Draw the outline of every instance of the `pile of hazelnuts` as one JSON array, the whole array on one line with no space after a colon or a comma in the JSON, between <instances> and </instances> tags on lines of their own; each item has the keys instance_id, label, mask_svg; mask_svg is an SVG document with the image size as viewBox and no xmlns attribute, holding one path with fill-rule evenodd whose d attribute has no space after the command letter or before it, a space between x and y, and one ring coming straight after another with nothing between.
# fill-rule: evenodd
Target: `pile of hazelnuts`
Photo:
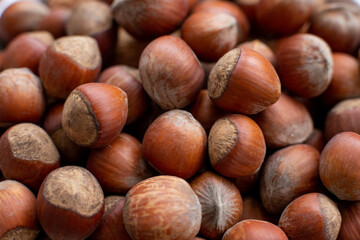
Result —
<instances>
[{"instance_id":1,"label":"pile of hazelnuts","mask_svg":"<svg viewBox=\"0 0 360 240\"><path fill-rule=\"evenodd\" d=\"M128 240L282 240L286 239L360 240L360 63L358 57L360 42L360 1L292 0L98 0L48 0L41 2L23 0L12 4L3 13L0 19L0 88L0 238L27 240L39 239L68 240L95 239Z\"/></svg>"}]
</instances>

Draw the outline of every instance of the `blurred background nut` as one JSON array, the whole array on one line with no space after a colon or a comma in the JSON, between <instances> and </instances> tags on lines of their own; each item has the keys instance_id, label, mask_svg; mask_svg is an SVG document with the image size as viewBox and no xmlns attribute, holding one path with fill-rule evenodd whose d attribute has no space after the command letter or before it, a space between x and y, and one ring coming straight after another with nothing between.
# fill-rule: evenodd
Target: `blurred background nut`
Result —
<instances>
[{"instance_id":1,"label":"blurred background nut","mask_svg":"<svg viewBox=\"0 0 360 240\"><path fill-rule=\"evenodd\" d=\"M334 136L326 145L320 156L319 172L321 180L324 186L340 200L355 201L360 201L360 172L359 174L360 164L358 160L360 148L360 137L357 133L351 132L343 132Z\"/></svg>"},{"instance_id":2,"label":"blurred background nut","mask_svg":"<svg viewBox=\"0 0 360 240\"><path fill-rule=\"evenodd\" d=\"M3 239L21 239L34 240L37 236L40 231L40 227L37 219L36 212L36 198L34 194L24 185L16 181L10 180L0 181L0 199L1 203L0 208L0 237Z\"/></svg>"},{"instance_id":3,"label":"blurred background nut","mask_svg":"<svg viewBox=\"0 0 360 240\"><path fill-rule=\"evenodd\" d=\"M0 125L21 122L38 122L41 118L45 109L45 102L42 85L39 78L26 68L13 68L4 70L0 74Z\"/></svg>"},{"instance_id":4,"label":"blurred background nut","mask_svg":"<svg viewBox=\"0 0 360 240\"><path fill-rule=\"evenodd\" d=\"M317 10L310 19L310 23L309 32L316 35L320 37L327 42L333 51L337 51L350 53L354 53L358 49L360 42L360 10L359 6L358 6L344 2L338 2L336 3L328 3Z\"/></svg>"},{"instance_id":5,"label":"blurred background nut","mask_svg":"<svg viewBox=\"0 0 360 240\"><path fill-rule=\"evenodd\" d=\"M98 1L91 1L89 2L84 2L80 3L73 7L70 15L66 23L66 31L67 35L85 35L93 37L97 41L100 51L102 55L103 62L110 63L110 58L114 56L114 49L116 45L117 35L117 26L113 20L111 10L108 4Z\"/></svg>"},{"instance_id":6,"label":"blurred background nut","mask_svg":"<svg viewBox=\"0 0 360 240\"><path fill-rule=\"evenodd\" d=\"M49 14L49 8L43 3L39 1L23 1L19 1L12 4L7 8L5 10L0 17L0 26L2 34L0 35L0 39L6 42L10 41L13 38L17 35L24 32L32 31L36 30L37 27L42 18Z\"/></svg>"},{"instance_id":7,"label":"blurred background nut","mask_svg":"<svg viewBox=\"0 0 360 240\"><path fill-rule=\"evenodd\" d=\"M321 101L324 105L329 106L333 106L343 100L350 98L360 97L360 67L358 59L346 53L334 52L332 56L333 56L333 72L331 81L329 87L320 96Z\"/></svg>"},{"instance_id":8,"label":"blurred background nut","mask_svg":"<svg viewBox=\"0 0 360 240\"><path fill-rule=\"evenodd\" d=\"M18 68L25 67L31 70L34 74L38 74L38 68L40 60L47 48L54 40L53 36L49 32L43 31L38 31L36 32L22 33L10 41L6 48L4 52L2 68Z\"/></svg>"},{"instance_id":9,"label":"blurred background nut","mask_svg":"<svg viewBox=\"0 0 360 240\"><path fill-rule=\"evenodd\" d=\"M140 39L145 39L154 38L171 33L183 22L188 12L188 4L187 0L174 0L170 1L164 0L158 0L155 5L152 0L118 0L113 3L112 8L113 15L117 22L129 32L133 36Z\"/></svg>"}]
</instances>

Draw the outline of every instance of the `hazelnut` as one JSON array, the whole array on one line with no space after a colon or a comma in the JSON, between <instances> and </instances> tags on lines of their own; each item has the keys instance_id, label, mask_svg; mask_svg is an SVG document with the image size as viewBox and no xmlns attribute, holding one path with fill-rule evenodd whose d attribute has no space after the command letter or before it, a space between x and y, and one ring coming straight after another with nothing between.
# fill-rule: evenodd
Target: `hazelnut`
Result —
<instances>
[{"instance_id":1,"label":"hazelnut","mask_svg":"<svg viewBox=\"0 0 360 240\"><path fill-rule=\"evenodd\" d=\"M360 12L360 8L351 4L344 2L338 3L329 3L318 9L313 15L310 20L309 32L316 35L320 37L327 42L333 51L338 51L352 53L358 49L360 41L360 24L359 20Z\"/></svg>"},{"instance_id":2,"label":"hazelnut","mask_svg":"<svg viewBox=\"0 0 360 240\"><path fill-rule=\"evenodd\" d=\"M286 89L295 94L302 97L309 98L318 96L324 92L330 84L333 71L333 61L330 47L328 45L324 40L314 35L300 33L283 39L278 42L275 52L277 59L277 68L282 84Z\"/></svg>"},{"instance_id":3,"label":"hazelnut","mask_svg":"<svg viewBox=\"0 0 360 240\"><path fill-rule=\"evenodd\" d=\"M38 218L43 229L50 238L55 240L62 239L86 239L96 228L100 221L104 211L104 197L103 192L99 184L95 178L90 172L83 168L74 166L66 166L55 170L50 173L43 182L39 191L36 204L37 214Z\"/></svg>"},{"instance_id":4,"label":"hazelnut","mask_svg":"<svg viewBox=\"0 0 360 240\"><path fill-rule=\"evenodd\" d=\"M139 40L133 37L128 33L121 27L119 27L118 34L118 39L116 49L116 61L115 59L116 64L128 65L132 67L138 68L139 60L141 55L143 51L149 43L151 41L147 40Z\"/></svg>"},{"instance_id":5,"label":"hazelnut","mask_svg":"<svg viewBox=\"0 0 360 240\"><path fill-rule=\"evenodd\" d=\"M193 104L190 109L190 113L194 116L195 119L199 121L207 133L209 132L212 126L218 118L224 117L225 113L216 107L213 103L209 97L208 92L205 88L199 92L199 93Z\"/></svg>"},{"instance_id":6,"label":"hazelnut","mask_svg":"<svg viewBox=\"0 0 360 240\"><path fill-rule=\"evenodd\" d=\"M253 24L256 18L255 10L257 5L259 4L260 0L234 0L235 4L236 4L242 9L249 21Z\"/></svg>"},{"instance_id":7,"label":"hazelnut","mask_svg":"<svg viewBox=\"0 0 360 240\"><path fill-rule=\"evenodd\" d=\"M44 17L49 13L48 7L43 3L39 1L20 1L12 3L8 8L7 7L1 16L0 21L0 27L2 30L2 35L0 38L7 42L13 38L17 35L24 32L34 31L41 20Z\"/></svg>"},{"instance_id":8,"label":"hazelnut","mask_svg":"<svg viewBox=\"0 0 360 240\"><path fill-rule=\"evenodd\" d=\"M174 175L186 179L190 178L198 172L203 165L206 154L207 140L206 132L198 121L188 112L181 110L171 110L159 116L147 129L142 142L142 150L143 156L149 163L153 167L162 174Z\"/></svg>"},{"instance_id":9,"label":"hazelnut","mask_svg":"<svg viewBox=\"0 0 360 240\"><path fill-rule=\"evenodd\" d=\"M105 199L105 210L99 225L94 232L90 235L89 240L101 240L105 239L120 240L132 240L126 231L123 219L123 206L125 201L125 197L117 196L107 196Z\"/></svg>"},{"instance_id":10,"label":"hazelnut","mask_svg":"<svg viewBox=\"0 0 360 240\"><path fill-rule=\"evenodd\" d=\"M238 177L250 175L256 173L260 168L264 160L266 149L264 137L260 128L252 119L244 115L236 114L228 115L216 121L210 131L208 140L209 148L208 146L209 155L212 167L222 175L228 177L236 178Z\"/></svg>"},{"instance_id":11,"label":"hazelnut","mask_svg":"<svg viewBox=\"0 0 360 240\"><path fill-rule=\"evenodd\" d=\"M0 238L5 240L8 239L18 239L35 240L40 230L36 215L36 198L32 192L28 188L22 184L16 181L10 180L0 181L0 219L1 223L0 228Z\"/></svg>"},{"instance_id":12,"label":"hazelnut","mask_svg":"<svg viewBox=\"0 0 360 240\"><path fill-rule=\"evenodd\" d=\"M271 63L258 53L249 49L236 48L225 54L216 64L211 71L208 82L208 92L210 97L218 107L226 111L241 113L249 115L258 113L273 104L279 99L281 91L279 78L274 68Z\"/></svg>"},{"instance_id":13,"label":"hazelnut","mask_svg":"<svg viewBox=\"0 0 360 240\"><path fill-rule=\"evenodd\" d=\"M137 139L126 133L121 133L116 139L116 140L106 147L92 150L87 162L86 167L98 180L104 191L115 193L125 193L129 190L136 184L143 180L152 176L153 172L146 162L142 157L141 150L141 144Z\"/></svg>"},{"instance_id":14,"label":"hazelnut","mask_svg":"<svg viewBox=\"0 0 360 240\"><path fill-rule=\"evenodd\" d=\"M180 178L173 176L157 176L145 180L134 186L126 195L123 211L123 215L125 227L132 240L139 240L143 239L152 240L166 240L170 239L187 240L194 238L199 231L201 223L201 205L196 195L187 182Z\"/></svg>"},{"instance_id":15,"label":"hazelnut","mask_svg":"<svg viewBox=\"0 0 360 240\"><path fill-rule=\"evenodd\" d=\"M334 136L338 133L343 132L349 131L353 132L360 133L360 125L358 124L360 117L360 98L354 98L350 99L344 100L335 105L327 114L325 121L325 126L324 130L325 138L328 141Z\"/></svg>"},{"instance_id":16,"label":"hazelnut","mask_svg":"<svg viewBox=\"0 0 360 240\"><path fill-rule=\"evenodd\" d=\"M130 124L140 119L145 113L148 108L151 101L142 86L138 69L137 69L123 65L116 65L106 69L100 74L99 78L99 82L111 84L120 88L127 94L128 100L128 115L127 119L126 124Z\"/></svg>"},{"instance_id":17,"label":"hazelnut","mask_svg":"<svg viewBox=\"0 0 360 240\"><path fill-rule=\"evenodd\" d=\"M98 0L64 0L45 0L46 4L52 9L59 8L64 8L71 9L81 2L85 2L98 1Z\"/></svg>"},{"instance_id":18,"label":"hazelnut","mask_svg":"<svg viewBox=\"0 0 360 240\"><path fill-rule=\"evenodd\" d=\"M313 122L310 114L304 105L284 93L282 93L279 99L276 103L254 116L253 118L259 126L264 134L265 140L268 146L277 148L287 146L293 144L301 143L309 137L313 130Z\"/></svg>"},{"instance_id":19,"label":"hazelnut","mask_svg":"<svg viewBox=\"0 0 360 240\"><path fill-rule=\"evenodd\" d=\"M227 230L222 239L223 240L252 240L256 239L269 240L286 240L288 239L284 232L280 228L273 224L269 222L260 220L248 219L250 220L244 220L239 222L231 228Z\"/></svg>"},{"instance_id":20,"label":"hazelnut","mask_svg":"<svg viewBox=\"0 0 360 240\"><path fill-rule=\"evenodd\" d=\"M183 108L190 104L195 98L202 87L204 78L204 70L196 57L188 45L184 41L179 38L171 36L163 36L152 41L145 49L140 57L139 68L142 83L145 90L153 100L164 109L167 110L175 108Z\"/></svg>"},{"instance_id":21,"label":"hazelnut","mask_svg":"<svg viewBox=\"0 0 360 240\"><path fill-rule=\"evenodd\" d=\"M166 0L158 0L155 5L151 0L126 0L124 1L116 1L112 6L112 10L115 20L133 36L140 39L153 38L168 34L172 32L182 23L186 16L188 11L188 0L174 0L170 1Z\"/></svg>"},{"instance_id":22,"label":"hazelnut","mask_svg":"<svg viewBox=\"0 0 360 240\"><path fill-rule=\"evenodd\" d=\"M236 19L232 15L223 13L205 12L200 11L194 13L187 18L181 28L181 35L184 40L192 49L198 57L202 60L211 62L216 61L226 53L235 47L238 41L238 27Z\"/></svg>"},{"instance_id":23,"label":"hazelnut","mask_svg":"<svg viewBox=\"0 0 360 240\"><path fill-rule=\"evenodd\" d=\"M98 46L96 42L93 38L85 36L66 36L68 37L63 37L56 40L50 45L42 56L39 65L39 75L43 83L46 93L51 97L65 99L73 89L82 84L95 81L100 71L102 61Z\"/></svg>"},{"instance_id":24,"label":"hazelnut","mask_svg":"<svg viewBox=\"0 0 360 240\"><path fill-rule=\"evenodd\" d=\"M0 161L0 168L5 178L16 180L24 184L33 190L37 190L46 176L60 165L60 156L53 142L46 132L41 128L34 124L28 123L20 123L9 128L0 138L0 150L1 154Z\"/></svg>"},{"instance_id":25,"label":"hazelnut","mask_svg":"<svg viewBox=\"0 0 360 240\"><path fill-rule=\"evenodd\" d=\"M38 74L38 68L40 60L47 48L54 40L53 36L49 33L44 31L42 32L37 32L23 33L12 39L5 50L3 58L3 62L2 66L4 69L9 68L17 68L26 67L30 69L34 74Z\"/></svg>"},{"instance_id":26,"label":"hazelnut","mask_svg":"<svg viewBox=\"0 0 360 240\"><path fill-rule=\"evenodd\" d=\"M200 234L208 239L219 239L225 232L228 229L234 225L239 221L242 214L243 203L242 202L242 198L238 189L231 181L212 172L205 172L194 178L190 183L190 185L199 199L202 211L202 218L200 230Z\"/></svg>"},{"instance_id":27,"label":"hazelnut","mask_svg":"<svg viewBox=\"0 0 360 240\"><path fill-rule=\"evenodd\" d=\"M71 12L69 9L65 8L53 8L55 9L51 9L48 15L42 18L39 22L37 26L37 30L40 31L47 31L52 34L55 38L59 38L66 35L65 27L66 23L68 20Z\"/></svg>"},{"instance_id":28,"label":"hazelnut","mask_svg":"<svg viewBox=\"0 0 360 240\"><path fill-rule=\"evenodd\" d=\"M332 106L336 104L342 100L349 98L358 97L360 96L360 68L359 61L354 57L348 54L342 53L333 53L333 73L329 87L326 90L320 97L322 102L323 103L328 106Z\"/></svg>"},{"instance_id":29,"label":"hazelnut","mask_svg":"<svg viewBox=\"0 0 360 240\"><path fill-rule=\"evenodd\" d=\"M274 214L280 214L289 203L296 198L306 193L313 192L319 189L320 184L319 173L319 162L320 154L318 150L308 145L303 144L299 144L284 148L275 152L265 161L260 178L260 194L263 205L268 212Z\"/></svg>"},{"instance_id":30,"label":"hazelnut","mask_svg":"<svg viewBox=\"0 0 360 240\"><path fill-rule=\"evenodd\" d=\"M335 203L326 196L319 193L308 193L296 199L289 204L282 213L278 225L286 234L291 239L336 240L341 226L341 215Z\"/></svg>"},{"instance_id":31,"label":"hazelnut","mask_svg":"<svg viewBox=\"0 0 360 240\"><path fill-rule=\"evenodd\" d=\"M80 86L71 92L65 103L62 115L62 126L67 136L76 143L81 146L93 148L98 148L103 147L113 142L121 132L126 122L128 109L127 96L125 92L116 86L104 83L88 83Z\"/></svg>"},{"instance_id":32,"label":"hazelnut","mask_svg":"<svg viewBox=\"0 0 360 240\"><path fill-rule=\"evenodd\" d=\"M108 4L98 1L93 1L89 2L82 2L78 4L73 8L71 13L66 23L66 31L67 35L87 35L95 38L98 44L104 62L110 58L116 45L117 33L117 26L113 22L111 10Z\"/></svg>"},{"instance_id":33,"label":"hazelnut","mask_svg":"<svg viewBox=\"0 0 360 240\"><path fill-rule=\"evenodd\" d=\"M326 145L322 152L320 157L319 172L321 180L324 186L340 200L356 201L360 201L360 164L358 160L358 157L360 153L360 137L357 133L351 132L343 132L334 136Z\"/></svg>"},{"instance_id":34,"label":"hazelnut","mask_svg":"<svg viewBox=\"0 0 360 240\"><path fill-rule=\"evenodd\" d=\"M203 1L196 5L193 10L193 13L201 12L218 13L230 14L231 15L236 19L238 27L238 41L241 42L245 40L248 36L250 27L247 18L241 8L240 8L235 4L231 2L227 1L211 0L213 1Z\"/></svg>"},{"instance_id":35,"label":"hazelnut","mask_svg":"<svg viewBox=\"0 0 360 240\"><path fill-rule=\"evenodd\" d=\"M255 8L256 22L260 27L263 31L274 34L281 35L287 35L292 34L296 32L307 22L311 15L313 11L313 1L293 0L294 1L280 0L260 0Z\"/></svg>"},{"instance_id":36,"label":"hazelnut","mask_svg":"<svg viewBox=\"0 0 360 240\"><path fill-rule=\"evenodd\" d=\"M42 85L39 78L28 69L23 68L6 69L0 73L0 124L22 122L38 122L41 118L45 109L45 102Z\"/></svg>"}]
</instances>

